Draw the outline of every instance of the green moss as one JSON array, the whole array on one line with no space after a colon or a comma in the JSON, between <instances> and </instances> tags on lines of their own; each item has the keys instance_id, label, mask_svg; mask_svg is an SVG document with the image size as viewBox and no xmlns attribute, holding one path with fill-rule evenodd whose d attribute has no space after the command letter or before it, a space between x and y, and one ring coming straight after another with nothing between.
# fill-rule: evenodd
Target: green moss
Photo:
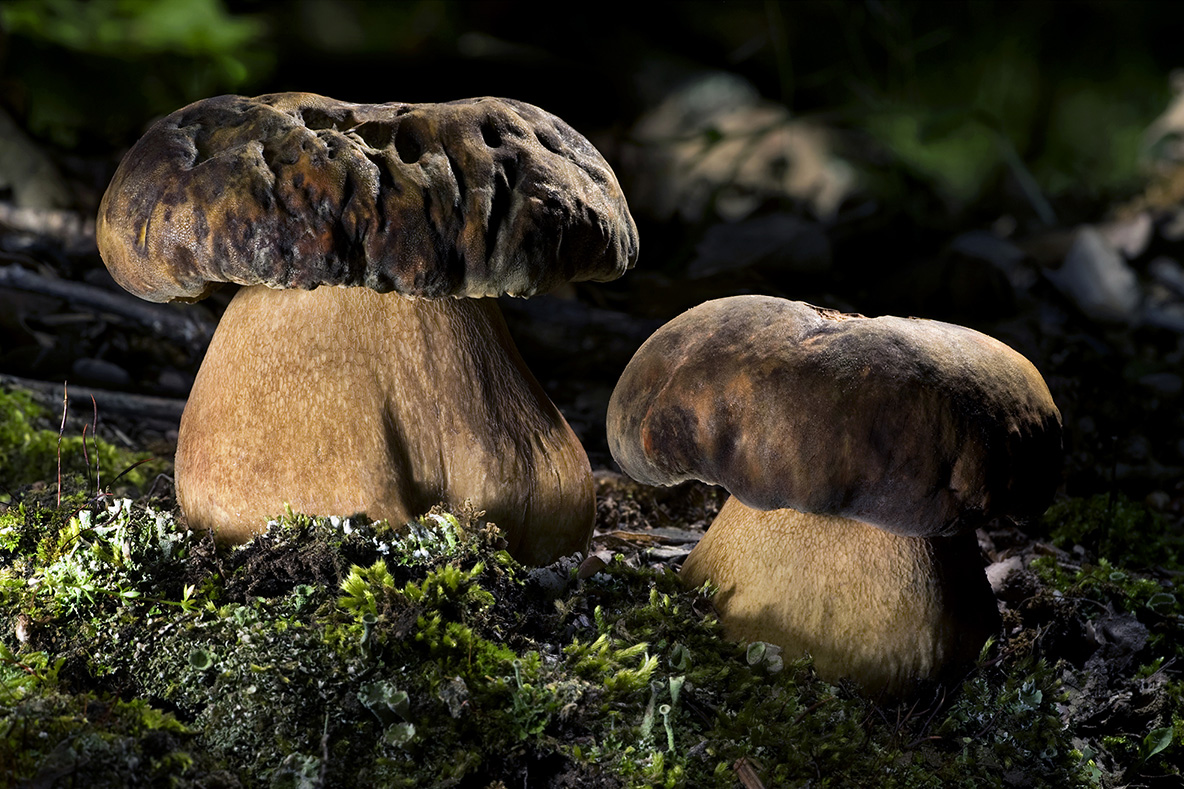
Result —
<instances>
[{"instance_id":1,"label":"green moss","mask_svg":"<svg viewBox=\"0 0 1184 789\"><path fill-rule=\"evenodd\" d=\"M1117 566L1138 569L1160 566L1175 570L1182 570L1181 559L1184 554L1184 536L1172 529L1164 518L1140 503L1134 502L1119 494L1100 494L1085 498L1067 498L1055 502L1042 517L1042 526L1059 548L1070 549L1077 545L1084 547L1093 557L1104 557Z\"/></svg>"},{"instance_id":2,"label":"green moss","mask_svg":"<svg viewBox=\"0 0 1184 789\"><path fill-rule=\"evenodd\" d=\"M8 748L23 748L8 782L28 781L59 763L57 753L87 734L130 763L162 736L165 744L126 781L196 780L232 774L245 786L365 785L416 786L515 785L543 773L580 786L735 787L739 770L751 770L768 786L816 784L914 787L1014 785L1089 786L1099 776L1179 773L1180 688L1171 685L1163 713L1137 735L1092 736L1065 717L1067 665L1006 643L985 649L981 665L957 687L923 687L909 704L889 708L816 678L808 659L790 659L769 645L730 642L710 610L711 589L685 591L672 573L634 568L619 560L585 581L575 580L573 562L528 572L506 555L495 531L479 527L476 514L439 512L400 529L356 519L285 517L243 548L218 553L212 543L179 530L168 514L122 504L89 508L68 517L27 512L12 540L23 549L0 555L4 594L0 613L0 705L6 720L70 719L36 742L3 728ZM1156 611L1158 591L1107 566L1079 577L1062 568L1040 569L1066 595L1104 596L1137 612ZM1163 689L1170 652L1163 661L1132 667L1130 680ZM12 640L18 617L33 612L22 644ZM119 720L77 713L90 705ZM554 575L545 594L537 581L540 572Z\"/></svg>"},{"instance_id":3,"label":"green moss","mask_svg":"<svg viewBox=\"0 0 1184 789\"><path fill-rule=\"evenodd\" d=\"M52 660L45 652L15 653L0 641L0 780L7 786L29 781L31 785L85 785L99 787L129 787L166 785L182 787L211 784L221 778L228 786L218 764L193 748L197 733L169 714L140 699L125 701L110 696L63 692L58 679L65 659Z\"/></svg>"},{"instance_id":4,"label":"green moss","mask_svg":"<svg viewBox=\"0 0 1184 789\"><path fill-rule=\"evenodd\" d=\"M140 488L165 466L160 462L135 465L151 458L146 454L129 452L92 435L59 435L59 430L48 428L52 421L49 414L24 392L0 389L0 504L9 503L20 488L37 483L55 487L59 472L66 478L64 486L69 489L89 488L93 491L119 477L124 484ZM78 477L89 481L80 485Z\"/></svg>"},{"instance_id":5,"label":"green moss","mask_svg":"<svg viewBox=\"0 0 1184 789\"><path fill-rule=\"evenodd\" d=\"M150 600L166 605L185 602L177 599L180 588L171 580L185 556L192 536L178 528L171 516L156 510L135 508L129 499L116 499L105 506L97 503L77 511L34 509L23 505L0 517L0 531L6 536L6 548L0 548L0 599L8 606L44 623L65 619L102 627L111 615L137 600Z\"/></svg>"},{"instance_id":6,"label":"green moss","mask_svg":"<svg viewBox=\"0 0 1184 789\"><path fill-rule=\"evenodd\" d=\"M1037 558L1031 565L1044 583L1066 596L1091 601L1086 616L1096 616L1112 610L1129 613L1148 629L1150 647L1158 654L1177 659L1184 659L1184 601L1180 600L1173 577L1180 567L1179 537L1164 519L1144 506L1125 499L1100 495L1085 499L1069 499L1056 503L1043 518L1056 546L1066 549L1083 546L1087 556L1102 556L1095 562L1072 568L1063 567L1052 557ZM1158 568L1156 575L1146 573L1151 568Z\"/></svg>"},{"instance_id":7,"label":"green moss","mask_svg":"<svg viewBox=\"0 0 1184 789\"><path fill-rule=\"evenodd\" d=\"M1157 654L1184 660L1184 608L1173 583L1123 570L1102 559L1095 565L1086 565L1074 570L1068 570L1058 565L1051 556L1034 560L1032 567L1044 583L1065 595L1092 601L1086 616L1097 616L1113 611L1130 613L1148 630L1149 647Z\"/></svg>"},{"instance_id":8,"label":"green moss","mask_svg":"<svg viewBox=\"0 0 1184 789\"><path fill-rule=\"evenodd\" d=\"M1143 658L1126 679L1109 677L1111 698L1129 697L1140 721L1099 737L1080 750L1082 762L1096 785L1121 785L1132 773L1162 781L1179 781L1184 773L1184 684L1175 679L1175 667L1184 657L1184 607L1176 591L1175 572L1164 572L1162 567L1179 568L1178 540L1164 520L1137 503L1097 495L1089 499L1059 502L1045 517L1057 545L1068 548L1084 544L1088 555L1107 554L1093 563L1066 567L1051 556L1037 558L1031 565L1041 582L1065 599L1079 600L1083 617L1092 622L1100 621L1101 642L1124 636L1107 636L1107 622L1124 622L1130 648ZM1138 645L1145 633L1145 646Z\"/></svg>"}]
</instances>

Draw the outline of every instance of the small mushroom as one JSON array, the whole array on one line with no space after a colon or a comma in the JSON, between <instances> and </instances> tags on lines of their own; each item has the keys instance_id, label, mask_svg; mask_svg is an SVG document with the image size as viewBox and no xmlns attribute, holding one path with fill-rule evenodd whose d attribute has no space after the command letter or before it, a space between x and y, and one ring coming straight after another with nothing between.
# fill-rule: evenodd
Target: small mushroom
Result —
<instances>
[{"instance_id":1,"label":"small mushroom","mask_svg":"<svg viewBox=\"0 0 1184 789\"><path fill-rule=\"evenodd\" d=\"M1040 374L1027 359L999 341L967 328L929 320L848 315L774 297L744 296L709 301L673 319L646 341L627 366L608 404L609 449L624 471L643 483L668 486L691 478L724 486L732 495L680 571L685 584L695 587L710 579L720 589L714 601L729 636L778 644L791 654L810 653L822 678L852 678L870 693L904 694L916 679L940 677L943 670L971 662L998 625L997 607L983 570L974 529L991 518L1035 516L1047 506L1059 480L1061 417Z\"/></svg>"},{"instance_id":2,"label":"small mushroom","mask_svg":"<svg viewBox=\"0 0 1184 789\"><path fill-rule=\"evenodd\" d=\"M595 514L588 460L575 435L520 358L492 295L530 296L570 281L613 279L634 264L638 248L636 230L613 172L591 144L561 120L529 104L487 97L441 104L352 104L301 92L252 97L224 96L196 102L158 121L126 155L102 200L97 227L99 251L116 281L134 294L153 301L200 300L221 283L243 284L228 306L202 363L181 422L175 468L178 499L190 527L213 530L224 543L248 540L287 506L311 514L354 514L403 521L439 502L471 502L505 531L513 555L539 565L588 546Z\"/></svg>"}]
</instances>

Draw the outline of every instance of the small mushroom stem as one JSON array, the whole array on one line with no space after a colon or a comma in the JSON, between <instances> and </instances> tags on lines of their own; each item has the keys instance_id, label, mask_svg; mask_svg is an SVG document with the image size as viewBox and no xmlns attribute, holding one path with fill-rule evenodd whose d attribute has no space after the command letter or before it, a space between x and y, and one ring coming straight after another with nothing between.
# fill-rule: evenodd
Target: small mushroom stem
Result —
<instances>
[{"instance_id":1,"label":"small mushroom stem","mask_svg":"<svg viewBox=\"0 0 1184 789\"><path fill-rule=\"evenodd\" d=\"M750 508L731 496L683 566L680 578L693 589L710 579L719 589L713 601L729 637L747 641L760 640L782 645L788 655L812 654L818 675L829 681L851 677L869 694L903 695L916 679L934 678L947 668L969 665L999 626L997 606L982 567L974 533L930 538L899 536L856 520L784 509L765 511Z\"/></svg>"},{"instance_id":2,"label":"small mushroom stem","mask_svg":"<svg viewBox=\"0 0 1184 789\"><path fill-rule=\"evenodd\" d=\"M402 522L442 501L457 505L468 500L506 533L511 553L527 564L543 564L588 546L594 519L594 497L589 462L574 433L526 367L510 338L496 301L488 299L415 299L358 288L320 287L307 292L254 286L241 289L226 309L196 379L181 422L175 468L179 502L191 528L212 530L221 542L247 541L288 505L295 511L318 515L364 513L373 518Z\"/></svg>"}]
</instances>

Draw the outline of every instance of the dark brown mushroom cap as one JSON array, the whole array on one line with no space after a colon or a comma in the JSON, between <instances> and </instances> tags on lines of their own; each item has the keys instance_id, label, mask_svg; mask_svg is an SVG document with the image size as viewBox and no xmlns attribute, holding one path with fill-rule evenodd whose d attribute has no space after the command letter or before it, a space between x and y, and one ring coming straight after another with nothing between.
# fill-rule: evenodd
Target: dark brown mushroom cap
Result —
<instances>
[{"instance_id":1,"label":"dark brown mushroom cap","mask_svg":"<svg viewBox=\"0 0 1184 789\"><path fill-rule=\"evenodd\" d=\"M351 104L307 93L280 93L257 97L221 96L196 102L158 121L125 156L101 203L97 228L99 251L115 279L130 292L154 301L202 299L219 281L305 289L323 285L360 286L424 297L530 295L569 281L615 279L632 265L639 249L636 230L613 171L590 143L561 120L529 104L493 97L438 104Z\"/></svg>"},{"instance_id":2,"label":"dark brown mushroom cap","mask_svg":"<svg viewBox=\"0 0 1184 789\"><path fill-rule=\"evenodd\" d=\"M1024 517L1044 511L1056 487L1061 457L1061 419L1042 376L1027 359L1004 344L971 329L930 320L852 316L774 297L744 296L709 301L673 319L645 342L626 368L610 400L607 427L611 453L627 474L644 483L668 485L692 478L721 485L748 506L768 510L786 508L858 519L906 536L933 536L954 533L997 515Z\"/></svg>"}]
</instances>

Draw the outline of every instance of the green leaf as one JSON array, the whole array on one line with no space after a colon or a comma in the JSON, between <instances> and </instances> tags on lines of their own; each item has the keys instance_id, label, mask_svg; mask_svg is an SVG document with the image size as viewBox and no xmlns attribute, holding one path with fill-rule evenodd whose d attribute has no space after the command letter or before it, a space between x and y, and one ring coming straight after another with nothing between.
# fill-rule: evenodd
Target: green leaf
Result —
<instances>
[{"instance_id":1,"label":"green leaf","mask_svg":"<svg viewBox=\"0 0 1184 789\"><path fill-rule=\"evenodd\" d=\"M1143 739L1141 751L1143 752L1142 759L1145 761L1150 758L1163 751L1172 743L1174 732L1173 727L1166 727L1150 731Z\"/></svg>"}]
</instances>

